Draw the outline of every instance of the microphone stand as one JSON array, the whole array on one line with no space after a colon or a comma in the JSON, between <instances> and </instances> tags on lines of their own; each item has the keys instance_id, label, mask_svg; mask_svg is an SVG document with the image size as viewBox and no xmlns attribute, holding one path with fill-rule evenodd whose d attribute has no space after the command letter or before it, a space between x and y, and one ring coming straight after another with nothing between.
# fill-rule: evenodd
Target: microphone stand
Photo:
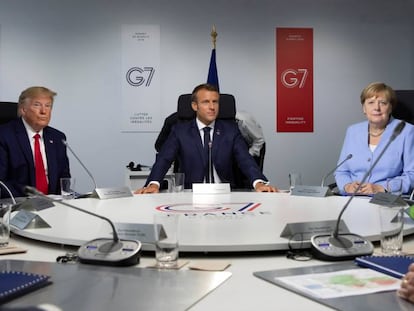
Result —
<instances>
[{"instance_id":1,"label":"microphone stand","mask_svg":"<svg viewBox=\"0 0 414 311\"><path fill-rule=\"evenodd\" d=\"M94 186L94 190L95 189L97 188L97 184L92 174L91 173L83 163L71 147L67 142L66 140L62 139L62 143L69 149L72 154L77 160L84 169L89 176L93 182Z\"/></svg>"},{"instance_id":2,"label":"microphone stand","mask_svg":"<svg viewBox=\"0 0 414 311\"><path fill-rule=\"evenodd\" d=\"M204 147L205 148L208 147L207 162L207 172L205 172L205 176L202 183L192 183L192 190L193 194L225 194L230 193L230 183L214 183L214 173L212 159L212 141L209 141L207 147L205 144ZM204 153L207 151L204 148Z\"/></svg>"},{"instance_id":3,"label":"microphone stand","mask_svg":"<svg viewBox=\"0 0 414 311\"><path fill-rule=\"evenodd\" d=\"M123 197L129 197L133 196L131 190L127 187L104 188L98 188L95 180L92 174L91 173L76 154L74 151L67 142L66 140L62 139L62 143L67 147L72 154L84 169L89 176L92 180L94 184L94 190L91 196L93 197L97 197L100 199L118 198ZM87 196L82 195L78 197L89 197L89 195L85 195Z\"/></svg>"},{"instance_id":4,"label":"microphone stand","mask_svg":"<svg viewBox=\"0 0 414 311\"><path fill-rule=\"evenodd\" d=\"M341 166L347 161L353 157L353 155L352 154L348 154L348 156L342 161L332 170L326 174L323 178L321 183L321 187L324 187L325 185L325 179L333 173Z\"/></svg>"},{"instance_id":5,"label":"microphone stand","mask_svg":"<svg viewBox=\"0 0 414 311\"><path fill-rule=\"evenodd\" d=\"M25 186L25 191L28 195L32 195L43 198L51 202L57 203L104 220L109 223L112 229L113 239L103 238L95 239L81 246L78 251L78 257L80 262L84 263L105 265L118 266L128 266L138 264L141 247L141 242L134 240L120 240L113 222L108 218L80 208L66 202L55 199L45 195L37 190L36 188L29 186Z\"/></svg>"},{"instance_id":6,"label":"microphone stand","mask_svg":"<svg viewBox=\"0 0 414 311\"><path fill-rule=\"evenodd\" d=\"M212 142L210 141L208 145L208 171L209 183L213 183L212 178L213 178L212 165Z\"/></svg>"},{"instance_id":7,"label":"microphone stand","mask_svg":"<svg viewBox=\"0 0 414 311\"><path fill-rule=\"evenodd\" d=\"M7 187L5 183L3 183L0 179L0 184L8 193L12 201L13 205L16 205L17 204L15 199L12 193L8 187Z\"/></svg>"}]
</instances>

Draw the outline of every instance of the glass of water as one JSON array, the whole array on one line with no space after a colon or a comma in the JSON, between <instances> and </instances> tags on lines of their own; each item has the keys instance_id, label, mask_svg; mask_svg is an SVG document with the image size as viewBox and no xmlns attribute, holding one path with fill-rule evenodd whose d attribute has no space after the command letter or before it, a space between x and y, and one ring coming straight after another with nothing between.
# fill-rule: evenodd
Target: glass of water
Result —
<instances>
[{"instance_id":1,"label":"glass of water","mask_svg":"<svg viewBox=\"0 0 414 311\"><path fill-rule=\"evenodd\" d=\"M12 205L8 203L0 203L0 249L1 247L5 247L9 244L10 232L10 217L11 209Z\"/></svg>"},{"instance_id":2,"label":"glass of water","mask_svg":"<svg viewBox=\"0 0 414 311\"><path fill-rule=\"evenodd\" d=\"M402 193L402 180L398 178L393 178L391 179L387 179L387 192L388 192L394 195L401 195Z\"/></svg>"},{"instance_id":3,"label":"glass of water","mask_svg":"<svg viewBox=\"0 0 414 311\"><path fill-rule=\"evenodd\" d=\"M154 214L154 226L155 248L155 256L158 268L175 268L177 267L179 251L178 230L179 226L179 214L167 214L163 212Z\"/></svg>"},{"instance_id":4,"label":"glass of water","mask_svg":"<svg viewBox=\"0 0 414 311\"><path fill-rule=\"evenodd\" d=\"M301 173L295 172L290 172L289 175L289 179L290 191L291 191L298 185L302 185L302 177Z\"/></svg>"},{"instance_id":5,"label":"glass of water","mask_svg":"<svg viewBox=\"0 0 414 311\"><path fill-rule=\"evenodd\" d=\"M179 172L175 173L171 176L171 191L174 192L183 192L184 190L185 174L183 173L177 173Z\"/></svg>"}]
</instances>

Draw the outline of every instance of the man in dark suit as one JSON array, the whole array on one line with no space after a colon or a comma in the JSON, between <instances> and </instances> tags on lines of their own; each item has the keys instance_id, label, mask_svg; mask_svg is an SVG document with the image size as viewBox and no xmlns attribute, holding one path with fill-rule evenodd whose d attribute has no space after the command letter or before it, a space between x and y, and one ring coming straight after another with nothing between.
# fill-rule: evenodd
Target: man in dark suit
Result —
<instances>
[{"instance_id":1,"label":"man in dark suit","mask_svg":"<svg viewBox=\"0 0 414 311\"><path fill-rule=\"evenodd\" d=\"M0 180L4 182L10 190L14 196L24 196L24 186L29 185L37 188L45 194L60 194L60 178L65 177L70 177L69 162L66 151L66 146L62 143L62 139L67 140L65 134L49 126L53 104L54 97L56 93L44 87L30 87L22 92L19 98L18 109L19 118L10 122L0 126ZM36 171L36 166L43 167L40 174L46 177L43 188L39 186L39 175ZM39 154L43 164L38 166L39 160L35 161L36 145L41 149ZM8 191L1 191L1 197L9 197Z\"/></svg>"},{"instance_id":2,"label":"man in dark suit","mask_svg":"<svg viewBox=\"0 0 414 311\"><path fill-rule=\"evenodd\" d=\"M235 184L232 161L235 160L245 176L247 176L253 188L260 192L274 192L278 190L269 184L266 178L261 172L257 164L248 152L248 148L235 122L221 120L217 120L219 108L219 94L216 87L208 84L201 84L195 88L192 94L192 108L196 113L196 118L188 122L178 123L173 127L169 136L158 153L145 187L137 190L136 193L154 193L159 191L159 185L177 155L180 162L180 171L185 174L185 188L191 188L192 183L203 183L208 177L208 161L204 147L204 127L210 127L210 144L213 167L212 178L216 182L227 182Z\"/></svg>"}]
</instances>

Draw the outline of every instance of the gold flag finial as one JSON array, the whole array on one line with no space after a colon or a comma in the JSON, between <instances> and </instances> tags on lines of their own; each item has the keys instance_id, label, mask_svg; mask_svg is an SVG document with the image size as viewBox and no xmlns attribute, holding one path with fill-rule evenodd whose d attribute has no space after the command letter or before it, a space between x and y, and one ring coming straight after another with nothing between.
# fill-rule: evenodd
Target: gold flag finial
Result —
<instances>
[{"instance_id":1,"label":"gold flag finial","mask_svg":"<svg viewBox=\"0 0 414 311\"><path fill-rule=\"evenodd\" d=\"M215 25L213 25L211 33L212 41L214 50L216 47L216 42L217 34L216 30Z\"/></svg>"}]
</instances>

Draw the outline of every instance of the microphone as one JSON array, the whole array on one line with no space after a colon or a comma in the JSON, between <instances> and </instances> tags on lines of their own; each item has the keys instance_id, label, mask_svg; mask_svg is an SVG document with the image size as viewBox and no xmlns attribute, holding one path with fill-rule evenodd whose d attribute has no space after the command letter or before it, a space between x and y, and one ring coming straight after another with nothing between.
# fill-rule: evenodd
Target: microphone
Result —
<instances>
[{"instance_id":1,"label":"microphone","mask_svg":"<svg viewBox=\"0 0 414 311\"><path fill-rule=\"evenodd\" d=\"M325 186L325 182L326 178L330 176L332 174L341 166L347 161L353 157L353 155L352 154L348 154L346 158L342 161L332 170L327 173L323 178L321 183L321 187L323 187Z\"/></svg>"},{"instance_id":2,"label":"microphone","mask_svg":"<svg viewBox=\"0 0 414 311\"><path fill-rule=\"evenodd\" d=\"M352 194L340 212L336 224L334 231L331 235L316 235L311 237L311 250L315 257L324 260L332 261L339 260L346 260L361 256L372 255L374 248L371 242L365 238L359 235L350 233L340 234L339 231L339 225L343 214L377 164L389 146L402 131L405 126L405 122L401 121L395 128L389 140L381 152L368 171L366 172L357 188Z\"/></svg>"},{"instance_id":3,"label":"microphone","mask_svg":"<svg viewBox=\"0 0 414 311\"><path fill-rule=\"evenodd\" d=\"M92 174L91 173L83 163L77 155L70 146L65 139L62 139L62 143L69 149L72 154L77 160L89 176L92 180L94 185L95 190L97 188L97 184Z\"/></svg>"},{"instance_id":4,"label":"microphone","mask_svg":"<svg viewBox=\"0 0 414 311\"><path fill-rule=\"evenodd\" d=\"M62 143L67 147L72 154L80 164L93 181L94 186L94 190L92 196L93 197L97 197L100 199L116 198L133 196L131 191L128 187L106 188L98 188L95 179L91 173L76 154L74 151L67 142L66 140L62 139ZM86 197L82 195L78 197Z\"/></svg>"},{"instance_id":5,"label":"microphone","mask_svg":"<svg viewBox=\"0 0 414 311\"><path fill-rule=\"evenodd\" d=\"M214 183L214 173L212 159L212 140L208 144L208 158L207 169L208 171L203 182L199 183L192 183L192 191L194 195L203 194L201 195L208 194L225 194L230 193L230 184L225 182L219 183ZM220 135L219 129L216 132L217 135Z\"/></svg>"},{"instance_id":6,"label":"microphone","mask_svg":"<svg viewBox=\"0 0 414 311\"><path fill-rule=\"evenodd\" d=\"M24 189L26 194L43 198L51 202L61 204L76 210L104 220L108 222L112 228L113 238L98 238L86 243L79 248L78 253L78 260L83 263L116 266L127 266L134 265L139 263L139 257L141 249L141 242L134 240L120 240L114 225L112 221L108 218L92 212L85 210L63 201L57 200L51 197L47 196L40 192L36 188L29 186L25 186Z\"/></svg>"},{"instance_id":7,"label":"microphone","mask_svg":"<svg viewBox=\"0 0 414 311\"><path fill-rule=\"evenodd\" d=\"M325 175L322 179L321 186L313 186L297 185L292 189L291 194L292 195L310 196L317 197L325 197L333 194L332 190L327 186L325 186L325 179L333 173L334 173L336 169L342 165L347 161L353 157L353 155L352 154L348 154L346 158L342 161L332 170Z\"/></svg>"},{"instance_id":8,"label":"microphone","mask_svg":"<svg viewBox=\"0 0 414 311\"><path fill-rule=\"evenodd\" d=\"M12 201L13 205L16 205L17 204L15 199L12 193L8 187L7 187L5 183L3 183L0 179L0 184L8 193Z\"/></svg>"}]
</instances>

